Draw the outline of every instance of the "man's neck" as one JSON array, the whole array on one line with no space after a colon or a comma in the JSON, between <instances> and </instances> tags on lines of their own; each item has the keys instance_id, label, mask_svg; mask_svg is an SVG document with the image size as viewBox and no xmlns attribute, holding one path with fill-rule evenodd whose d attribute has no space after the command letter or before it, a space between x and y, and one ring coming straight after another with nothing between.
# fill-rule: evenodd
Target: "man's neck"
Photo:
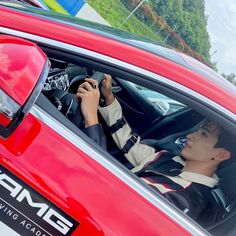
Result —
<instances>
[{"instance_id":1,"label":"man's neck","mask_svg":"<svg viewBox=\"0 0 236 236\"><path fill-rule=\"evenodd\" d=\"M211 176L210 177L214 174L216 170L216 166L207 162L190 161L186 161L184 166L183 171L192 172L200 174L207 176Z\"/></svg>"}]
</instances>

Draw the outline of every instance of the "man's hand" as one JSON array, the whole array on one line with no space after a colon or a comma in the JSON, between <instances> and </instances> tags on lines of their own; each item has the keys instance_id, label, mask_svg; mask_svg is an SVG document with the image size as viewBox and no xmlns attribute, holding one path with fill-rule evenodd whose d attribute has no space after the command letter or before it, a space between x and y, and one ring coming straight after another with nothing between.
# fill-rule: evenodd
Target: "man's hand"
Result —
<instances>
[{"instance_id":1,"label":"man's hand","mask_svg":"<svg viewBox=\"0 0 236 236\"><path fill-rule=\"evenodd\" d=\"M85 122L85 128L86 128L93 125L98 124L98 118L97 113L100 95L97 84L97 81L89 78L84 80L86 80L87 81L80 85L77 91L76 96L78 100L81 100L81 109Z\"/></svg>"},{"instance_id":2,"label":"man's hand","mask_svg":"<svg viewBox=\"0 0 236 236\"><path fill-rule=\"evenodd\" d=\"M106 102L106 106L110 105L115 99L112 92L112 77L110 75L106 74L104 76L104 81L103 79L102 84L101 91L105 98Z\"/></svg>"}]
</instances>

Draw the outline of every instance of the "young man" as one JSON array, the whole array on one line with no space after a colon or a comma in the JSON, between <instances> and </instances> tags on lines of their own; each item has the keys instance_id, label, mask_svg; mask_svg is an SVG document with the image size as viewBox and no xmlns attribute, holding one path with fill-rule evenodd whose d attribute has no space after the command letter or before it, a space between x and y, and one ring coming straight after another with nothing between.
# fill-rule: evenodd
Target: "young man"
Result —
<instances>
[{"instance_id":1,"label":"young man","mask_svg":"<svg viewBox=\"0 0 236 236\"><path fill-rule=\"evenodd\" d=\"M98 109L109 127L113 138L119 148L128 160L134 167L131 171L139 176L142 180L159 192L167 199L194 219L198 218L207 205L211 190L218 182L218 178L214 173L220 163L230 158L231 154L224 137L224 132L215 122L208 121L196 132L188 135L186 144L181 152L181 156L176 156L164 150L156 152L154 148L140 143L140 137L133 135L130 127L123 117L121 106L117 100L113 97L111 86L111 76L106 75L103 81L101 91L106 99L106 106ZM92 87L96 86L96 81L87 78L87 82L83 83L79 88L77 94L78 99L81 99L81 108L85 121L86 128L100 129L102 128L97 126L98 122L97 114L99 95L99 90Z\"/></svg>"}]
</instances>

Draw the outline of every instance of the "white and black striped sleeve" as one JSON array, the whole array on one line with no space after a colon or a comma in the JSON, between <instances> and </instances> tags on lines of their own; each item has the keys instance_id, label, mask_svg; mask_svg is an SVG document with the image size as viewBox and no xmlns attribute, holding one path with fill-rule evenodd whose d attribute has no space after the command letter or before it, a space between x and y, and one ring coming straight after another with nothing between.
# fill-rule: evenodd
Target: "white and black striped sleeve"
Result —
<instances>
[{"instance_id":1,"label":"white and black striped sleeve","mask_svg":"<svg viewBox=\"0 0 236 236\"><path fill-rule=\"evenodd\" d=\"M155 149L149 146L140 143L140 138L138 135L132 134L132 131L129 125L123 117L122 108L116 98L113 103L106 107L99 108L100 113L110 128L112 136L118 147L123 153L130 163L134 166L136 166L147 161L147 162L155 158L157 154L155 153Z\"/></svg>"}]
</instances>

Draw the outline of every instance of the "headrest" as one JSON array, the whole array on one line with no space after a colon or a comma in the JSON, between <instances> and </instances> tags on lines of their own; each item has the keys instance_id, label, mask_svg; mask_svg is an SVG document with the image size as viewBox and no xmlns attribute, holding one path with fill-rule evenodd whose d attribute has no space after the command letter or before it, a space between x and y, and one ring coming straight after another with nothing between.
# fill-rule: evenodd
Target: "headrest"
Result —
<instances>
[{"instance_id":1,"label":"headrest","mask_svg":"<svg viewBox=\"0 0 236 236\"><path fill-rule=\"evenodd\" d=\"M222 190L227 197L230 202L236 199L236 162L231 163L221 168L217 171L217 174L219 178L219 185Z\"/></svg>"}]
</instances>

